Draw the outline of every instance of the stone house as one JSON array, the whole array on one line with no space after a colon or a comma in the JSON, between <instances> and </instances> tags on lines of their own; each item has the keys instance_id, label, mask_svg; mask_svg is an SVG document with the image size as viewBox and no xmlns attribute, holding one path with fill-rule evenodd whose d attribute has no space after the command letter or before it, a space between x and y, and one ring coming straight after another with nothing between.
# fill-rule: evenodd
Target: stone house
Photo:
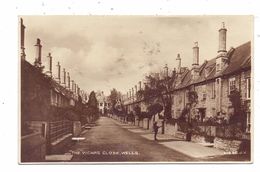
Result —
<instances>
[{"instance_id":1,"label":"stone house","mask_svg":"<svg viewBox=\"0 0 260 172\"><path fill-rule=\"evenodd\" d=\"M195 42L195 49L193 46L193 64L192 69L183 71L178 70L173 93L172 115L175 119L179 118L182 110L190 103L188 99L188 92L195 91L197 95L197 100L193 105L190 116L192 119L196 119L202 122L212 117L221 117L228 121L232 113L233 108L229 98L230 92L236 88L241 94L242 103L247 106L247 131L250 131L250 109L251 73L251 43L249 42L243 44L235 48L232 48L228 51L226 51L226 30L223 26L219 31L220 36L219 49L217 57L207 61L200 65L198 64L199 58L198 44ZM177 60L180 61L180 57L178 54ZM178 67L180 70L181 66Z\"/></svg>"}]
</instances>

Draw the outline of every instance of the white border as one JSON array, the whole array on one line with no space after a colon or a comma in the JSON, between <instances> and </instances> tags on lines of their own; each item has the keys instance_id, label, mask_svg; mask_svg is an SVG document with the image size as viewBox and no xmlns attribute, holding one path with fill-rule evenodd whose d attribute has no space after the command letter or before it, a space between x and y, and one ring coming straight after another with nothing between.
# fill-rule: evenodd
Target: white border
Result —
<instances>
[{"instance_id":1,"label":"white border","mask_svg":"<svg viewBox=\"0 0 260 172\"><path fill-rule=\"evenodd\" d=\"M18 76L17 41L18 43L17 31L18 15L103 15L206 15L255 15L255 21L254 46L259 47L260 30L259 23L259 10L260 4L253 0L238 0L234 1L230 0L182 0L178 1L170 0L141 0L137 1L131 0L65 0L61 1L57 0L32 0L20 1L22 0L12 1L1 1L0 10L0 45L1 49L0 54L0 72L1 76L0 89L0 113L1 117L0 124L0 157L1 169L12 171L24 171L28 172L33 171L60 170L67 171L81 170L124 171L147 171L151 172L156 171L174 171L178 170L185 171L232 171L240 172L249 171L256 171L259 166L259 158L260 154L258 146L259 140L258 134L259 130L259 125L257 125L259 111L260 107L257 105L259 92L260 75L257 75L260 69L256 66L259 64L259 50L255 47L254 54L254 67L255 71L254 82L254 93L255 97L254 114L255 131L254 139L255 143L254 154L254 164L248 164L240 165L236 164L222 165L205 164L201 165L190 164L158 165L90 165L86 166L78 165L68 165L64 166L58 165L18 165L18 153L17 138L18 132L17 128L18 122ZM243 32L243 27L240 31Z\"/></svg>"}]
</instances>

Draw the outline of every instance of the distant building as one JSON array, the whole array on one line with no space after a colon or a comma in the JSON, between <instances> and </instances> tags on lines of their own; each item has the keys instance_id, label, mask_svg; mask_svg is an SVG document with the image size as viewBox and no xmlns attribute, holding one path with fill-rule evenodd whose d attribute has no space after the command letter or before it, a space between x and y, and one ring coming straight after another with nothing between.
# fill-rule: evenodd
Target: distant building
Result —
<instances>
[{"instance_id":1,"label":"distant building","mask_svg":"<svg viewBox=\"0 0 260 172\"><path fill-rule=\"evenodd\" d=\"M108 97L104 95L104 92L102 91L98 91L96 92L96 96L98 103L99 113L103 115L107 113L110 107L110 102L108 101Z\"/></svg>"}]
</instances>

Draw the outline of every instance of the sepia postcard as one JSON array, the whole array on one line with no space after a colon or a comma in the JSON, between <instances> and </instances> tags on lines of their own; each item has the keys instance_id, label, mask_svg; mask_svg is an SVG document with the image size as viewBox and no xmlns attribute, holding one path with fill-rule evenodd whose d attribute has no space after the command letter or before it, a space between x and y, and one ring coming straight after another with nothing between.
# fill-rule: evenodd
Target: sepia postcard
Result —
<instances>
[{"instance_id":1,"label":"sepia postcard","mask_svg":"<svg viewBox=\"0 0 260 172\"><path fill-rule=\"evenodd\" d=\"M19 119L19 164L41 164L64 163L69 164L140 163L253 163L253 149L253 71L251 67L253 63L253 16L213 16L209 15L197 16L75 16L19 16L18 20L19 36L20 108Z\"/></svg>"}]
</instances>

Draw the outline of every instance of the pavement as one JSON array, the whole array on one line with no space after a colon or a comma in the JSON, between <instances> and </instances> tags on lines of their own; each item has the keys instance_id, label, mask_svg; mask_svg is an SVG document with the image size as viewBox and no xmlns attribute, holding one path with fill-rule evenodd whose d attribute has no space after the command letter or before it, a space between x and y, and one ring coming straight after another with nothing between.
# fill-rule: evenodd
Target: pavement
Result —
<instances>
[{"instance_id":1,"label":"pavement","mask_svg":"<svg viewBox=\"0 0 260 172\"><path fill-rule=\"evenodd\" d=\"M174 135L164 134L158 134L157 137L158 141L154 141L162 145L166 146L166 147L184 154L190 157L197 158L205 158L215 156L221 156L225 154L226 153L222 150L215 148L211 147L207 147L197 143L185 141L185 140L172 136ZM140 135L141 136L149 140L154 140L154 135L151 131L143 129L144 128L134 128L134 129L130 127L128 130L135 133L139 133ZM126 124L117 121L115 122L119 125L125 126Z\"/></svg>"}]
</instances>

